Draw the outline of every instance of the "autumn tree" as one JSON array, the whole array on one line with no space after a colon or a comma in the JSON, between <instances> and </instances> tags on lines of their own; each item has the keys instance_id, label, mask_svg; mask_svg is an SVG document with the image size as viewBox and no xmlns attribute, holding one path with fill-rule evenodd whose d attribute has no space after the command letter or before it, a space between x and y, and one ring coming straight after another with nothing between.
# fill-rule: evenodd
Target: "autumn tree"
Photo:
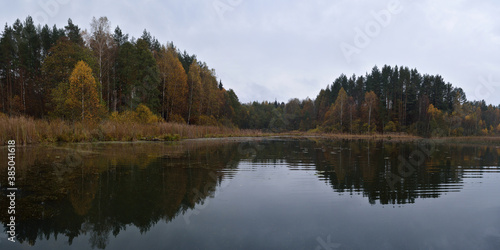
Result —
<instances>
[{"instance_id":1,"label":"autumn tree","mask_svg":"<svg viewBox=\"0 0 500 250\"><path fill-rule=\"evenodd\" d=\"M184 69L178 58L177 52L173 44L170 44L166 47L162 46L156 60L157 61L162 83L161 92L162 99L161 102L161 110L162 116L165 120L169 121L173 118L174 114L181 116L186 112L185 108L187 103L187 96L188 90L187 77Z\"/></svg>"},{"instance_id":2,"label":"autumn tree","mask_svg":"<svg viewBox=\"0 0 500 250\"><path fill-rule=\"evenodd\" d=\"M295 130L299 129L301 116L300 112L301 110L301 103L299 99L297 98L291 98L286 104L283 110L283 118L285 122L286 127L285 128L289 130Z\"/></svg>"},{"instance_id":3,"label":"autumn tree","mask_svg":"<svg viewBox=\"0 0 500 250\"><path fill-rule=\"evenodd\" d=\"M320 123L324 121L325 115L333 101L331 99L331 92L329 86L327 86L326 89L321 89L319 93L314 101L315 109L315 114L314 118L316 119L318 123Z\"/></svg>"},{"instance_id":4,"label":"autumn tree","mask_svg":"<svg viewBox=\"0 0 500 250\"><path fill-rule=\"evenodd\" d=\"M377 105L377 95L373 92L375 91L372 91L365 93L365 99L364 106L366 107L368 114L368 132L369 134L372 129L371 123L372 119L372 113L376 107Z\"/></svg>"},{"instance_id":5,"label":"autumn tree","mask_svg":"<svg viewBox=\"0 0 500 250\"><path fill-rule=\"evenodd\" d=\"M314 115L315 111L314 101L309 98L305 98L302 102L301 106L302 108L300 112L300 122L299 126L300 130L302 130L306 131L310 129L315 128L316 124L315 120L316 120Z\"/></svg>"},{"instance_id":6,"label":"autumn tree","mask_svg":"<svg viewBox=\"0 0 500 250\"><path fill-rule=\"evenodd\" d=\"M78 61L82 60L91 68L93 68L92 72L96 71L94 58L89 50L74 43L69 41L67 37L61 37L57 43L50 50L48 55L45 59L43 63L41 72L44 85L39 91L44 95L47 110L50 115L58 117L66 117L70 114L65 113L65 103L66 97L69 87L69 78Z\"/></svg>"},{"instance_id":7,"label":"autumn tree","mask_svg":"<svg viewBox=\"0 0 500 250\"><path fill-rule=\"evenodd\" d=\"M217 113L217 96L218 98L217 92L219 91L218 86L218 82L215 75L215 70L211 69L204 63L200 64L201 72L200 74L201 78L201 90L203 94L201 98L200 103L199 111L200 115L212 116Z\"/></svg>"},{"instance_id":8,"label":"autumn tree","mask_svg":"<svg viewBox=\"0 0 500 250\"><path fill-rule=\"evenodd\" d=\"M190 124L191 122L191 117L192 113L198 111L199 109L199 101L201 97L201 86L200 67L196 59L194 59L191 63L189 67L188 74L189 95L188 106L188 114L187 123Z\"/></svg>"},{"instance_id":9,"label":"autumn tree","mask_svg":"<svg viewBox=\"0 0 500 250\"><path fill-rule=\"evenodd\" d=\"M233 117L230 118L234 125L235 124L239 124L239 123L241 120L242 106L235 92L231 89L230 88L227 92L227 102L233 111Z\"/></svg>"},{"instance_id":10,"label":"autumn tree","mask_svg":"<svg viewBox=\"0 0 500 250\"><path fill-rule=\"evenodd\" d=\"M357 123L356 125L353 123L356 123L356 120L353 120L353 118L356 119L356 113L357 107L355 99L353 97L349 97L347 101L348 108L349 114L349 120L350 132L352 135L354 127L356 127L356 131L358 130L357 126L359 125Z\"/></svg>"},{"instance_id":11,"label":"autumn tree","mask_svg":"<svg viewBox=\"0 0 500 250\"><path fill-rule=\"evenodd\" d=\"M335 109L339 114L340 124L340 130L342 133L343 129L343 125L344 115L348 98L347 94L343 87L339 90L338 96L337 94L337 99L334 105Z\"/></svg>"},{"instance_id":12,"label":"autumn tree","mask_svg":"<svg viewBox=\"0 0 500 250\"><path fill-rule=\"evenodd\" d=\"M65 28L50 27L46 24L36 24L29 15L24 21L18 19L10 26L6 24L0 35L0 111L9 115L26 115L41 118L48 115L65 119L74 118L74 110L68 109L67 101L70 87L70 77L77 63L83 60L90 68L96 84L99 103L104 108L106 100L110 110L123 111L148 108L153 114L160 113L170 121L178 121L198 124L225 125L232 126L236 124L243 128L291 130L319 129L356 132L399 131L430 137L437 128L443 129L449 135L489 135L500 132L500 106L487 105L484 101L468 101L463 90L448 83L439 75L420 74L417 70L406 67L385 65L379 69L376 65L365 75L348 77L342 74L320 91L315 100L292 99L286 104L282 102L254 102L241 105L234 91L226 89L212 68L205 63L196 60L196 55L181 53L171 43L162 47L158 40L145 30L139 39L130 39L117 27L113 35L110 34L110 24L106 17L93 18L89 31L80 29L70 18ZM84 120L88 120L86 110L82 109Z\"/></svg>"},{"instance_id":13,"label":"autumn tree","mask_svg":"<svg viewBox=\"0 0 500 250\"><path fill-rule=\"evenodd\" d=\"M94 16L90 24L91 28L91 32L88 42L97 59L98 65L98 77L100 88L100 97L102 100L103 90L103 75L106 75L107 80L106 87L107 85L106 95L107 95L106 99L109 104L110 100L110 87L109 74L111 63L111 50L113 46L113 40L111 34L110 22L108 21L107 17L101 17L97 20Z\"/></svg>"},{"instance_id":14,"label":"autumn tree","mask_svg":"<svg viewBox=\"0 0 500 250\"><path fill-rule=\"evenodd\" d=\"M72 72L69 80L70 84L66 101L67 108L73 116L73 120L81 119L82 122L87 123L92 123L98 120L101 106L98 94L96 81L92 73L92 69L83 61L79 61Z\"/></svg>"},{"instance_id":15,"label":"autumn tree","mask_svg":"<svg viewBox=\"0 0 500 250\"><path fill-rule=\"evenodd\" d=\"M345 116L348 105L347 104L349 97L348 97L346 92L342 86L338 92L337 97L335 101L330 107L325 116L325 122L326 122L331 125L334 125L335 129L339 131L339 132L343 132L344 128L344 116Z\"/></svg>"},{"instance_id":16,"label":"autumn tree","mask_svg":"<svg viewBox=\"0 0 500 250\"><path fill-rule=\"evenodd\" d=\"M445 126L444 128L445 124L444 116L443 112L437 108L432 104L430 104L427 110L427 114L428 114L430 119L429 124L429 128L431 132L432 135L433 131L435 135L437 130L443 130L444 132Z\"/></svg>"}]
</instances>

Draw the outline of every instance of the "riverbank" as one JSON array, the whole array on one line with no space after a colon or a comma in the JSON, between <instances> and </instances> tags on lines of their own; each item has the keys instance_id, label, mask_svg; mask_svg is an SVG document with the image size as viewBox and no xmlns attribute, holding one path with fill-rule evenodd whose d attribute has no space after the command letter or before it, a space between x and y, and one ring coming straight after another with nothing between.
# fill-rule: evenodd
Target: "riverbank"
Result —
<instances>
[{"instance_id":1,"label":"riverbank","mask_svg":"<svg viewBox=\"0 0 500 250\"><path fill-rule=\"evenodd\" d=\"M146 124L142 123L106 120L96 125L90 126L77 122L75 123L59 119L51 120L39 120L27 117L5 117L0 117L0 145L6 145L8 140L16 140L17 145L23 145L44 143L77 142L120 141L177 141L185 139L243 137L276 137L322 139L338 140L342 139L353 140L371 140L400 141L404 142L420 140L425 138L404 133L366 134L337 134L304 132L266 133L259 130L254 130L231 128L220 126L204 126L162 122ZM452 143L495 144L500 144L500 136L470 136L466 137L445 137L433 138L441 142Z\"/></svg>"},{"instance_id":2,"label":"riverbank","mask_svg":"<svg viewBox=\"0 0 500 250\"><path fill-rule=\"evenodd\" d=\"M142 123L117 121L107 120L95 125L85 125L79 122L75 123L59 119L51 120L38 120L27 117L0 117L0 145L6 145L8 140L16 140L17 145L23 145L43 143L70 142L122 141L136 141L140 140L153 141L175 141L183 139L205 138L216 137L255 137L268 135L258 130L249 130L219 126L202 126L162 122L146 124Z\"/></svg>"}]
</instances>

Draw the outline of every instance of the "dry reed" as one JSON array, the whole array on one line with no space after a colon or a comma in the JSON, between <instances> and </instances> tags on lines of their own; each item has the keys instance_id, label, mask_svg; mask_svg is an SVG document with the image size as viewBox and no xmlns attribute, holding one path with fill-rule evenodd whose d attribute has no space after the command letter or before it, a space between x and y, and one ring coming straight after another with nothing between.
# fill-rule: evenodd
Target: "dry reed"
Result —
<instances>
[{"instance_id":1,"label":"dry reed","mask_svg":"<svg viewBox=\"0 0 500 250\"><path fill-rule=\"evenodd\" d=\"M148 124L127 121L127 122L120 121L106 120L96 125L86 125L79 122L70 122L59 119L49 120L35 119L23 116L17 117L12 117L2 116L0 119L0 145L5 145L8 140L16 140L18 145L23 145L47 142L81 142L104 141L124 141L147 140L175 140L187 138L230 137L253 136L264 136L259 130L245 130L234 128L230 128L219 126L203 126L161 122Z\"/></svg>"}]
</instances>

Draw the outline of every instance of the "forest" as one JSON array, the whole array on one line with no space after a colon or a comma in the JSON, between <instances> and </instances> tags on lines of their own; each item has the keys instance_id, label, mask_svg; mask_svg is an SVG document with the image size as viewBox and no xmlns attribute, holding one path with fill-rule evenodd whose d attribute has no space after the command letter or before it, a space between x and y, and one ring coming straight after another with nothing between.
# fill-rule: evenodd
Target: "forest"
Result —
<instances>
[{"instance_id":1,"label":"forest","mask_svg":"<svg viewBox=\"0 0 500 250\"><path fill-rule=\"evenodd\" d=\"M488 105L483 101L468 100L463 90L445 81L442 76L424 74L405 66L375 66L364 75L339 76L313 99L291 99L285 102L272 101L241 103L233 89L226 89L214 70L191 54L176 47L173 42L161 43L145 29L140 38L130 37L117 26L113 29L109 20L105 17L91 19L89 30L80 28L69 19L67 25L63 27L35 24L29 15L24 21L18 19L11 25L6 24L0 38L0 120L15 117L26 117L37 120L79 123L91 126L107 121L157 123L172 123L226 127L236 129L252 129L270 132L305 131L309 132L358 134L387 133L403 133L422 136L448 136L493 135L500 134L500 106Z\"/></svg>"}]
</instances>

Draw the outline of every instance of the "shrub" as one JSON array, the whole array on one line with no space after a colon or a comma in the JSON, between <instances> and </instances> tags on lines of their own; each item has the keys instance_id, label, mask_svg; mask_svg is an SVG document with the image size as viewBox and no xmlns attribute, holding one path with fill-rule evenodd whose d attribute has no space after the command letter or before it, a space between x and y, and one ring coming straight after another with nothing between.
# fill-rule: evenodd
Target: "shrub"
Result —
<instances>
[{"instance_id":1,"label":"shrub","mask_svg":"<svg viewBox=\"0 0 500 250\"><path fill-rule=\"evenodd\" d=\"M133 111L127 110L120 113L116 112L112 112L109 118L111 121L126 122L135 122L145 124L157 123L163 120L158 116L154 114L153 113L147 106L143 104L139 104L135 111Z\"/></svg>"},{"instance_id":2,"label":"shrub","mask_svg":"<svg viewBox=\"0 0 500 250\"><path fill-rule=\"evenodd\" d=\"M316 126L316 128L308 130L307 132L310 133L320 133L321 131L320 127L318 126Z\"/></svg>"},{"instance_id":3,"label":"shrub","mask_svg":"<svg viewBox=\"0 0 500 250\"><path fill-rule=\"evenodd\" d=\"M150 124L151 123L156 123L162 120L158 117L159 116L153 114L153 113L147 106L143 104L139 104L135 111L136 115L137 122L142 123Z\"/></svg>"},{"instance_id":4,"label":"shrub","mask_svg":"<svg viewBox=\"0 0 500 250\"><path fill-rule=\"evenodd\" d=\"M393 121L389 121L384 127L384 131L387 132L396 132L396 125Z\"/></svg>"}]
</instances>

